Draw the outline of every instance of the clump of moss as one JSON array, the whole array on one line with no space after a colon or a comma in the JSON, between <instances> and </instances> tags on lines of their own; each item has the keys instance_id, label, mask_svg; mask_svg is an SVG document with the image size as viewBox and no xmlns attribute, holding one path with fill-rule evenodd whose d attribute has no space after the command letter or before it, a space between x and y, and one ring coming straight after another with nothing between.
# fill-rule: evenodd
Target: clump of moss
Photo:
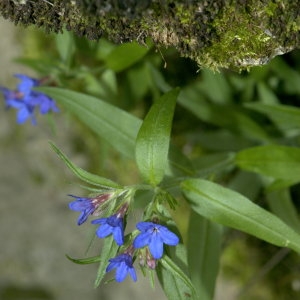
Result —
<instances>
[{"instance_id":1,"label":"clump of moss","mask_svg":"<svg viewBox=\"0 0 300 300\"><path fill-rule=\"evenodd\" d=\"M0 12L5 18L9 18L17 24L33 24L48 31L60 32L64 27L74 32L78 35L97 40L103 35L114 42L119 43L130 41L137 41L143 44L149 36L157 46L174 47L179 51L181 55L197 61L199 65L213 69L224 68L232 68L243 69L268 62L273 56L284 53L292 49L300 46L299 30L300 26L300 7L296 1L282 0L233 0L229 1L219 0L196 1L148 0L46 0L31 1L27 0L1 0L0 5Z\"/></svg>"}]
</instances>

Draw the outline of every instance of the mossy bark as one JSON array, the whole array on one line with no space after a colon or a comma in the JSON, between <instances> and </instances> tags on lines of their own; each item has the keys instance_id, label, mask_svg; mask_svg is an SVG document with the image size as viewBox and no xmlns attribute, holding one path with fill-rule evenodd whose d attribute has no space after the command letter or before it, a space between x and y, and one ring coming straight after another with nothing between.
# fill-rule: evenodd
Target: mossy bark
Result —
<instances>
[{"instance_id":1,"label":"mossy bark","mask_svg":"<svg viewBox=\"0 0 300 300\"><path fill-rule=\"evenodd\" d=\"M28 25L33 24L48 31L58 32L65 28L90 39L99 39L102 35L117 43L121 43L134 40L143 43L148 36L159 46L177 48L181 54L194 60L201 66L214 69L223 68L229 68L242 69L266 63L274 56L285 53L300 46L300 5L298 0L204 0L200 1L190 0L182 1L158 0L36 0L0 0L0 11L2 15L18 24Z\"/></svg>"}]
</instances>

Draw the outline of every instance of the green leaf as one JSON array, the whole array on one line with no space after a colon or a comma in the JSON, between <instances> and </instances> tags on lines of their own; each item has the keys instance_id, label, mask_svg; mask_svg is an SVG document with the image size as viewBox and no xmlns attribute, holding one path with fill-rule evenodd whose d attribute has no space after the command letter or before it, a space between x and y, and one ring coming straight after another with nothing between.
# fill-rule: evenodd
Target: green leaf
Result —
<instances>
[{"instance_id":1,"label":"green leaf","mask_svg":"<svg viewBox=\"0 0 300 300\"><path fill-rule=\"evenodd\" d=\"M90 264L94 263L99 262L103 259L99 256L89 257L90 258L76 259L72 258L68 255L65 256L71 261L77 264Z\"/></svg>"},{"instance_id":2,"label":"green leaf","mask_svg":"<svg viewBox=\"0 0 300 300\"><path fill-rule=\"evenodd\" d=\"M282 247L288 247L300 253L300 235L276 216L267 211L255 204L245 197L236 192L209 181L198 179L192 179L182 182L181 188L184 194L191 204L193 210L199 214L215 222L246 232L275 245Z\"/></svg>"},{"instance_id":3,"label":"green leaf","mask_svg":"<svg viewBox=\"0 0 300 300\"><path fill-rule=\"evenodd\" d=\"M300 84L299 86L300 79L300 75L298 71L294 68L293 67L288 65L281 57L277 56L272 62L272 64L270 64L270 68L273 69L276 74L279 78L283 80L284 89L287 93L292 94L300 94Z\"/></svg>"},{"instance_id":4,"label":"green leaf","mask_svg":"<svg viewBox=\"0 0 300 300\"><path fill-rule=\"evenodd\" d=\"M59 53L61 59L64 64L69 67L72 61L72 58L75 51L75 42L73 36L73 34L69 31L65 30L61 33L55 35L56 47Z\"/></svg>"},{"instance_id":5,"label":"green leaf","mask_svg":"<svg viewBox=\"0 0 300 300\"><path fill-rule=\"evenodd\" d=\"M164 176L168 161L168 156L170 140L170 136L173 116L179 89L175 89L169 92L168 92L155 102L146 116L139 131L136 142L136 162L143 177L149 184L156 185L160 183Z\"/></svg>"},{"instance_id":6,"label":"green leaf","mask_svg":"<svg viewBox=\"0 0 300 300\"><path fill-rule=\"evenodd\" d=\"M187 276L168 256L164 255L159 261L159 264L157 268L157 274L163 289L169 299L183 300L185 299L198 299L198 297L196 298L196 292L193 285L191 281Z\"/></svg>"},{"instance_id":7,"label":"green leaf","mask_svg":"<svg viewBox=\"0 0 300 300\"><path fill-rule=\"evenodd\" d=\"M178 98L178 101L182 106L190 111L203 121L213 124L222 128L225 128L244 137L248 138L255 141L261 141L265 142L270 140L269 139L264 129L260 126L244 113L243 113L238 106L210 104L203 96L201 92L201 88L196 85L192 85L182 90Z\"/></svg>"},{"instance_id":8,"label":"green leaf","mask_svg":"<svg viewBox=\"0 0 300 300\"><path fill-rule=\"evenodd\" d=\"M266 194L266 198L272 212L275 214L296 231L299 233L300 231L300 221L297 210L294 205L290 195L290 191L287 189L281 189L283 190L269 192Z\"/></svg>"},{"instance_id":9,"label":"green leaf","mask_svg":"<svg viewBox=\"0 0 300 300\"><path fill-rule=\"evenodd\" d=\"M135 42L132 42L128 43L124 43L113 49L105 59L107 67L117 72L123 71L125 69L129 67L138 61L149 51L150 47L148 46L142 46L139 44Z\"/></svg>"},{"instance_id":10,"label":"green leaf","mask_svg":"<svg viewBox=\"0 0 300 300\"><path fill-rule=\"evenodd\" d=\"M222 152L220 153L216 153L203 155L193 161L194 168L196 169L198 177L199 176L206 176L213 175L217 174L221 172L227 171L234 168L235 162L235 153L231 152Z\"/></svg>"},{"instance_id":11,"label":"green leaf","mask_svg":"<svg viewBox=\"0 0 300 300\"><path fill-rule=\"evenodd\" d=\"M127 157L134 159L135 149L135 143L138 132L141 125L142 121L136 117L98 98L84 94L60 88L45 87L35 89L43 92L53 98L59 103L67 107L69 111L73 113L94 132L102 138L115 149ZM170 170L176 169L179 173L186 172L185 175L190 175L192 171L188 170L187 158L183 154L179 155L175 155L176 161L173 161L174 154L171 152L169 165L166 171L171 176ZM171 147L171 151L173 152L174 147Z\"/></svg>"},{"instance_id":12,"label":"green leaf","mask_svg":"<svg viewBox=\"0 0 300 300\"><path fill-rule=\"evenodd\" d=\"M25 65L25 66L30 68L34 70L41 75L48 76L50 72L52 76L53 74L57 75L54 73L58 71L54 69L56 68L56 66L53 65L57 65L57 62L53 62L53 59L49 59L49 58L41 60L42 59L21 57L19 58L14 59L14 62Z\"/></svg>"},{"instance_id":13,"label":"green leaf","mask_svg":"<svg viewBox=\"0 0 300 300\"><path fill-rule=\"evenodd\" d=\"M210 130L202 131L201 134L197 132L191 134L191 138L192 138L194 142L199 143L203 148L211 150L215 152L226 151L238 151L256 145L255 141L251 141L245 137L241 135L237 135L233 133L226 129L218 129L216 130Z\"/></svg>"},{"instance_id":14,"label":"green leaf","mask_svg":"<svg viewBox=\"0 0 300 300\"><path fill-rule=\"evenodd\" d=\"M207 69L203 69L201 73L202 79L200 85L202 91L216 104L224 104L232 102L231 88L226 80L226 77L221 73L216 73L212 71Z\"/></svg>"},{"instance_id":15,"label":"green leaf","mask_svg":"<svg viewBox=\"0 0 300 300\"><path fill-rule=\"evenodd\" d=\"M121 153L131 158L134 158L135 140L139 129L141 125L141 120L134 116L100 99L88 95L60 88L44 87L39 89L65 106L96 133Z\"/></svg>"},{"instance_id":16,"label":"green leaf","mask_svg":"<svg viewBox=\"0 0 300 300\"><path fill-rule=\"evenodd\" d=\"M193 211L192 210L190 217L188 236L187 252L188 254L188 263L191 280L201 300L209 300L213 299L216 280L219 268L219 264L221 249L222 227L218 224L212 222L204 218L200 215Z\"/></svg>"},{"instance_id":17,"label":"green leaf","mask_svg":"<svg viewBox=\"0 0 300 300\"><path fill-rule=\"evenodd\" d=\"M104 244L100 255L101 259L96 278L94 285L97 288L103 279L106 273L106 269L108 264L108 260L116 256L118 250L118 246L115 242L113 236L108 237L104 239Z\"/></svg>"},{"instance_id":18,"label":"green leaf","mask_svg":"<svg viewBox=\"0 0 300 300\"><path fill-rule=\"evenodd\" d=\"M50 142L51 147L64 162L73 173L80 179L90 184L104 188L120 188L121 186L114 182L108 179L99 176L88 172L79 167L78 167L70 161L67 157L54 143Z\"/></svg>"},{"instance_id":19,"label":"green leaf","mask_svg":"<svg viewBox=\"0 0 300 300\"><path fill-rule=\"evenodd\" d=\"M249 103L245 105L246 107L251 109L262 113L268 116L280 130L285 131L287 130L298 129L297 132L299 132L300 126L300 109L296 107L285 105L274 104L272 105L268 104L256 103Z\"/></svg>"},{"instance_id":20,"label":"green leaf","mask_svg":"<svg viewBox=\"0 0 300 300\"><path fill-rule=\"evenodd\" d=\"M291 147L275 145L268 145L264 146L260 146L247 149L240 151L236 156L236 164L242 169L258 173L275 178L276 179L281 179L286 181L290 181L295 183L300 181L300 149Z\"/></svg>"},{"instance_id":21,"label":"green leaf","mask_svg":"<svg viewBox=\"0 0 300 300\"><path fill-rule=\"evenodd\" d=\"M267 86L264 82L259 82L258 81L257 86L258 97L261 103L259 103L260 104L262 103L268 105L275 105L279 103L280 102L275 94L272 90L272 89ZM251 108L251 104L258 104L258 103L249 103L245 105L248 107L248 104L250 104L250 108Z\"/></svg>"}]
</instances>

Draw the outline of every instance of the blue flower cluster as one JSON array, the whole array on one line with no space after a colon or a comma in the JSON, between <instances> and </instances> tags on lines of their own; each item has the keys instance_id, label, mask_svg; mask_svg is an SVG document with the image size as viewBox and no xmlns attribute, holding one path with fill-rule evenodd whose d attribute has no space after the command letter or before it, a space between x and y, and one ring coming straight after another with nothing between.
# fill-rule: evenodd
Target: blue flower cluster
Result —
<instances>
[{"instance_id":1,"label":"blue flower cluster","mask_svg":"<svg viewBox=\"0 0 300 300\"><path fill-rule=\"evenodd\" d=\"M40 85L40 81L38 80L22 74L17 74L14 76L21 80L17 86L16 90L10 90L4 87L0 87L0 91L1 91L4 97L6 104L6 108L14 108L18 110L17 117L17 124L23 124L26 120L31 119L32 124L35 125L36 121L34 113L36 107L39 107L40 114L46 114L50 112L50 111L57 112L59 111L53 99L40 92L32 90L33 88Z\"/></svg>"},{"instance_id":2,"label":"blue flower cluster","mask_svg":"<svg viewBox=\"0 0 300 300\"><path fill-rule=\"evenodd\" d=\"M176 246L179 242L178 236L172 232L166 227L153 222L139 222L136 226L139 231L130 246L125 251L114 258L110 258L106 271L107 273L116 268L116 273L115 278L117 282L122 282L126 277L129 274L134 281L138 280L133 266L133 262L136 251L146 247L146 257L147 265L151 268L155 268L155 262L163 256L163 250L164 244L172 246ZM127 212L129 204L126 201L116 213L108 217L96 219L91 222L93 224L101 224L96 231L96 235L100 238L104 238L112 234L116 243L120 246L124 244L124 218ZM83 198L69 195L77 199L69 204L70 209L78 211L82 211L78 219L78 225L80 225L87 220L88 216L98 214L101 209L101 205L111 197L111 194L103 194L93 198Z\"/></svg>"}]
</instances>

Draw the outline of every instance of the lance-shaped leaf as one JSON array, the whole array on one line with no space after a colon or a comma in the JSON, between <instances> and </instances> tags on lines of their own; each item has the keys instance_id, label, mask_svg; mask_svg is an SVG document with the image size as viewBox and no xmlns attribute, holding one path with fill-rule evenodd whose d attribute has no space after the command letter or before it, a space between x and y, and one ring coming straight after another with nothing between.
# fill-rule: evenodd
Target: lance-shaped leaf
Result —
<instances>
[{"instance_id":1,"label":"lance-shaped leaf","mask_svg":"<svg viewBox=\"0 0 300 300\"><path fill-rule=\"evenodd\" d=\"M96 256L87 258L77 259L73 258L68 255L65 256L71 261L77 264L91 264L99 262L102 260L101 256Z\"/></svg>"},{"instance_id":2,"label":"lance-shaped leaf","mask_svg":"<svg viewBox=\"0 0 300 300\"><path fill-rule=\"evenodd\" d=\"M254 103L248 103L244 106L267 115L278 127L280 129L283 131L294 129L300 129L300 109L297 107L295 107L287 105L272 104Z\"/></svg>"},{"instance_id":3,"label":"lance-shaped leaf","mask_svg":"<svg viewBox=\"0 0 300 300\"><path fill-rule=\"evenodd\" d=\"M55 144L50 142L50 144L52 148L64 162L71 171L80 179L90 184L104 188L120 188L121 186L114 182L110 180L95 174L90 173L77 166L71 162L68 158Z\"/></svg>"},{"instance_id":4,"label":"lance-shaped leaf","mask_svg":"<svg viewBox=\"0 0 300 300\"><path fill-rule=\"evenodd\" d=\"M236 192L206 180L196 179L190 179L182 182L181 188L184 194L190 202L193 210L199 214L211 220L229 227L234 228L255 236L268 242L281 247L288 247L300 253L300 236L290 227L277 217L269 212L258 206L242 195Z\"/></svg>"},{"instance_id":5,"label":"lance-shaped leaf","mask_svg":"<svg viewBox=\"0 0 300 300\"><path fill-rule=\"evenodd\" d=\"M103 279L106 273L106 269L108 264L109 259L115 257L115 254L116 256L118 250L118 246L115 242L113 238L113 236L110 236L105 239L104 240L104 244L100 255L101 259L94 285L97 288Z\"/></svg>"},{"instance_id":6,"label":"lance-shaped leaf","mask_svg":"<svg viewBox=\"0 0 300 300\"><path fill-rule=\"evenodd\" d=\"M188 276L167 256L165 255L159 260L159 264L157 268L157 274L160 282L165 293L169 299L176 299L180 300L189 299L199 299L192 283Z\"/></svg>"},{"instance_id":7,"label":"lance-shaped leaf","mask_svg":"<svg viewBox=\"0 0 300 300\"><path fill-rule=\"evenodd\" d=\"M219 262L221 251L222 227L220 225L210 221L192 210L190 215L188 235L187 251L188 265L191 280L201 300L209 300L213 299L216 280L219 268Z\"/></svg>"},{"instance_id":8,"label":"lance-shaped leaf","mask_svg":"<svg viewBox=\"0 0 300 300\"><path fill-rule=\"evenodd\" d=\"M47 87L40 87L35 89L43 92L56 100L60 104L66 107L70 112L74 114L95 133L106 141L115 149L127 157L134 159L135 157L135 144L138 133L142 123L140 119L131 114L116 107L100 99L95 97L61 88ZM167 175L173 175L173 173L184 175L190 175L194 172L188 169L192 167L187 163L187 159L183 154L177 155L173 147L169 150L172 152L169 158L169 165L166 171Z\"/></svg>"},{"instance_id":9,"label":"lance-shaped leaf","mask_svg":"<svg viewBox=\"0 0 300 300\"><path fill-rule=\"evenodd\" d=\"M125 43L120 45L113 49L110 53L105 59L107 66L111 69L117 72L121 71L129 67L135 63L139 60L148 52L151 47L150 43L146 48L146 46L142 46L135 42L131 42L129 43Z\"/></svg>"},{"instance_id":10,"label":"lance-shaped leaf","mask_svg":"<svg viewBox=\"0 0 300 300\"><path fill-rule=\"evenodd\" d=\"M300 181L300 149L298 148L284 146L274 145L268 145L264 146L260 146L246 149L239 152L236 156L236 164L242 169L258 173L278 179L289 181L295 183Z\"/></svg>"},{"instance_id":11,"label":"lance-shaped leaf","mask_svg":"<svg viewBox=\"0 0 300 300\"><path fill-rule=\"evenodd\" d=\"M84 94L64 89L58 88L43 87L39 89L54 99L68 108L68 110L75 114L77 117L116 149L117 149L123 154L128 157L134 158L135 141L141 122L138 118L98 98Z\"/></svg>"},{"instance_id":12,"label":"lance-shaped leaf","mask_svg":"<svg viewBox=\"0 0 300 300\"><path fill-rule=\"evenodd\" d=\"M168 92L155 102L146 116L139 131L136 142L136 162L143 177L149 184L156 185L160 183L164 176L168 162L168 156L172 123L176 100L180 89L175 89Z\"/></svg>"},{"instance_id":13,"label":"lance-shaped leaf","mask_svg":"<svg viewBox=\"0 0 300 300\"><path fill-rule=\"evenodd\" d=\"M296 232L300 233L300 221L297 210L291 198L290 191L289 189L282 189L280 190L272 191L266 193L266 199L272 212L293 228Z\"/></svg>"}]
</instances>

